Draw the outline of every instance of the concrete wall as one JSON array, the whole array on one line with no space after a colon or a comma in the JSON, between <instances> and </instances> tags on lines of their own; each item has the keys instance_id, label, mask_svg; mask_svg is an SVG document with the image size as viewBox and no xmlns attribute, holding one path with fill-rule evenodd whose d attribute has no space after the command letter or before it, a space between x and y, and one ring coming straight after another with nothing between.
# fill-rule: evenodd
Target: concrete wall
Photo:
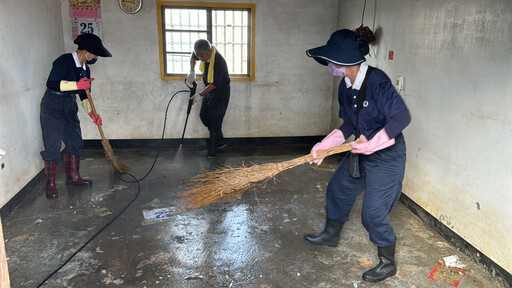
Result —
<instances>
[{"instance_id":1,"label":"concrete wall","mask_svg":"<svg viewBox=\"0 0 512 288\"><path fill-rule=\"evenodd\" d=\"M0 162L5 167L0 169L0 208L33 178L44 167L39 153L42 149L42 143L39 119L39 106L44 90L46 79L50 70L52 61L63 52L62 27L59 0L22 1L16 0L2 0L0 6L0 53L1 57L0 72L0 148L6 151L6 155Z\"/></svg>"},{"instance_id":2,"label":"concrete wall","mask_svg":"<svg viewBox=\"0 0 512 288\"><path fill-rule=\"evenodd\" d=\"M304 54L305 50L323 43L332 30L336 28L337 10L324 7L337 7L337 0L328 0L322 6L306 0L288 1L247 1L256 4L256 77L254 82L232 82L231 99L224 122L224 137L254 137L320 135L328 133L330 114L330 96L332 92L332 76ZM106 136L111 139L138 139L161 138L165 109L172 93L187 88L182 81L164 81L160 80L156 0L146 0L141 11L133 16L122 12L116 1L102 1L103 34L104 44L112 52L113 57L100 59L91 69L94 78L92 95L98 111L103 119ZM165 138L180 138L185 120L188 94L184 93L176 97L168 114L169 121ZM199 105L194 105L187 127L186 138L200 138L208 136L208 132L199 119ZM71 42L69 14L65 5L68 1L61 0L62 6L63 35L66 51L73 51L77 47ZM80 114L84 139L99 139L98 131L84 112ZM238 0L226 2L242 2Z\"/></svg>"},{"instance_id":3,"label":"concrete wall","mask_svg":"<svg viewBox=\"0 0 512 288\"><path fill-rule=\"evenodd\" d=\"M512 183L510 179L512 172L512 41L512 1L506 0L408 1L404 0L384 1L368 1L364 22L380 35L377 45L372 46L372 56L369 60L388 73L391 79L396 80L397 75L405 75L405 89L401 92L412 114L412 122L405 132L408 149L408 156L404 187L404 193L438 219L506 270L512 273L512 251L510 243L512 232ZM363 0L339 1L340 27L354 28L360 25ZM388 50L394 50L394 61L387 60Z\"/></svg>"}]
</instances>

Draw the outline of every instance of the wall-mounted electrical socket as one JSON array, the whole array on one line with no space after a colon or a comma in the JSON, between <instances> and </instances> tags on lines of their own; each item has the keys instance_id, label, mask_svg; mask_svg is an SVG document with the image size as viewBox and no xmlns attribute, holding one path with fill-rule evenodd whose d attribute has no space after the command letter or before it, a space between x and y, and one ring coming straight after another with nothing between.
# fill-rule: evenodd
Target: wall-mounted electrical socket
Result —
<instances>
[{"instance_id":1,"label":"wall-mounted electrical socket","mask_svg":"<svg viewBox=\"0 0 512 288\"><path fill-rule=\"evenodd\" d=\"M1 149L0 150L0 160L5 156L6 152L5 150ZM0 164L1 169L4 169L5 168L5 164L3 163Z\"/></svg>"},{"instance_id":2,"label":"wall-mounted electrical socket","mask_svg":"<svg viewBox=\"0 0 512 288\"><path fill-rule=\"evenodd\" d=\"M397 76L396 84L396 88L399 90L403 90L404 89L405 79L405 78L406 77L398 75L400 76Z\"/></svg>"}]
</instances>

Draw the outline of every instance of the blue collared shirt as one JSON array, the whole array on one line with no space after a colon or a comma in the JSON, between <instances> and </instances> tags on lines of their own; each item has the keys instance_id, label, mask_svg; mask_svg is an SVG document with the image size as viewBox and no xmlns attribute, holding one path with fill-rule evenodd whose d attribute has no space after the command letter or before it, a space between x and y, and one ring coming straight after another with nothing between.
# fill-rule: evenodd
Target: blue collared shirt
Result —
<instances>
[{"instance_id":1,"label":"blue collared shirt","mask_svg":"<svg viewBox=\"0 0 512 288\"><path fill-rule=\"evenodd\" d=\"M357 111L359 91L364 80L368 66L366 63L362 63L354 83L347 77L340 82L339 89L338 98L340 106L339 115L344 121L340 128L346 139L355 133L356 122L359 124L360 135L365 135L367 139L371 139L376 133L385 128L390 138L397 136L410 122L410 116L407 108L401 96L397 92L388 76L382 71L378 69L372 70L366 83L365 100L359 114L359 123L357 118Z\"/></svg>"}]
</instances>

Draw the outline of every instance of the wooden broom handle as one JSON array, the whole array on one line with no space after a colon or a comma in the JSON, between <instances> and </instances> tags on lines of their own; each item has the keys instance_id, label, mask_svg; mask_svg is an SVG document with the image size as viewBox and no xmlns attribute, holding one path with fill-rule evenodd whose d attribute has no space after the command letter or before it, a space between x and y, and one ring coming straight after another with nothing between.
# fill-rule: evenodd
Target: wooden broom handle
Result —
<instances>
[{"instance_id":1,"label":"wooden broom handle","mask_svg":"<svg viewBox=\"0 0 512 288\"><path fill-rule=\"evenodd\" d=\"M325 158L328 156L345 152L352 150L352 147L350 142L349 142L334 147L326 150L322 150L318 151L317 156L317 158ZM308 162L313 160L313 158L311 154L310 154L303 156L304 161Z\"/></svg>"},{"instance_id":2,"label":"wooden broom handle","mask_svg":"<svg viewBox=\"0 0 512 288\"><path fill-rule=\"evenodd\" d=\"M86 91L87 97L91 106L93 114L96 119L98 118L94 104L89 89L84 90ZM99 131L101 136L102 140L105 140L106 139L103 132L101 125L97 125Z\"/></svg>"},{"instance_id":3,"label":"wooden broom handle","mask_svg":"<svg viewBox=\"0 0 512 288\"><path fill-rule=\"evenodd\" d=\"M317 158L325 158L328 156L349 151L352 150L351 141L334 147L326 150L320 150L317 154ZM309 154L298 158L283 162L278 164L279 168L278 169L282 171L286 170L311 161L314 160L311 154Z\"/></svg>"}]
</instances>

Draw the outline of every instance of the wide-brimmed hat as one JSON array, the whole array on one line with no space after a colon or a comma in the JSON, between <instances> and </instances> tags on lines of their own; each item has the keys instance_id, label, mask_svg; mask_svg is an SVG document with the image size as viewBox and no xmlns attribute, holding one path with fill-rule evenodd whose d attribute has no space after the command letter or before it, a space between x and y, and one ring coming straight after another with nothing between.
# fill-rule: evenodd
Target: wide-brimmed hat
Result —
<instances>
[{"instance_id":1,"label":"wide-brimmed hat","mask_svg":"<svg viewBox=\"0 0 512 288\"><path fill-rule=\"evenodd\" d=\"M85 33L87 34L80 34L74 41L74 43L78 45L78 49L83 49L97 56L106 57L112 57L112 54L103 46L102 41L99 37L95 35L90 33Z\"/></svg>"},{"instance_id":2,"label":"wide-brimmed hat","mask_svg":"<svg viewBox=\"0 0 512 288\"><path fill-rule=\"evenodd\" d=\"M325 45L315 48L307 50L306 52L309 57L312 57L319 63L326 66L330 62L343 66L353 66L361 63L365 61L364 55L368 53L368 42L356 33L347 29L343 29L332 33L330 38Z\"/></svg>"}]
</instances>

